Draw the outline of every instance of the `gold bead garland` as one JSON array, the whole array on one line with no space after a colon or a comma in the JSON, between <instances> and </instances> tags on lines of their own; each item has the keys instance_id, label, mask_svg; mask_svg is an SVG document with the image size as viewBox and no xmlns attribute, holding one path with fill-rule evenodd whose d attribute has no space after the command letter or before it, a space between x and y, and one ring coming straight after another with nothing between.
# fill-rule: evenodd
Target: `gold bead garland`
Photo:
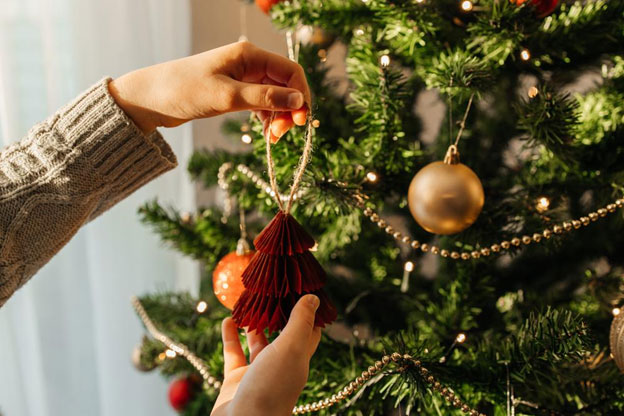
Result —
<instances>
[{"instance_id":1,"label":"gold bead garland","mask_svg":"<svg viewBox=\"0 0 624 416\"><path fill-rule=\"evenodd\" d=\"M558 235L578 229L607 216L624 206L624 198L620 198L613 202L593 212L574 220L566 221L543 230L539 233L514 237L509 240L505 240L477 250L469 251L452 251L415 240L397 231L373 210L365 205L365 196L363 195L355 201L354 205L362 210L364 215L385 232L399 242L405 244L418 251L427 252L455 260L464 260L477 259L481 257L487 257L493 254L499 254L513 247L518 247L535 243L550 239L554 233ZM247 166L239 164L236 169L246 176L261 189L266 190L268 184L264 181ZM219 173L223 173L223 183L227 185L224 178L231 165L227 163L221 166ZM295 196L300 198L302 190Z\"/></svg>"},{"instance_id":2,"label":"gold bead garland","mask_svg":"<svg viewBox=\"0 0 624 416\"><path fill-rule=\"evenodd\" d=\"M328 398L307 404L298 405L293 408L292 414L305 414L325 409L341 402L360 389L368 381L391 363L399 365L399 371L405 371L408 366L414 366L424 381L430 385L432 390L438 392L451 405L472 416L485 416L467 405L450 389L441 385L422 363L408 354L401 354L395 352L383 357L365 370L357 377L343 388ZM162 343L168 348L186 359L200 374L204 381L204 388L213 388L218 391L222 385L221 381L210 375L207 363L189 350L184 344L174 341L157 329L137 297L133 296L131 300L132 304L147 330L154 338Z\"/></svg>"}]
</instances>

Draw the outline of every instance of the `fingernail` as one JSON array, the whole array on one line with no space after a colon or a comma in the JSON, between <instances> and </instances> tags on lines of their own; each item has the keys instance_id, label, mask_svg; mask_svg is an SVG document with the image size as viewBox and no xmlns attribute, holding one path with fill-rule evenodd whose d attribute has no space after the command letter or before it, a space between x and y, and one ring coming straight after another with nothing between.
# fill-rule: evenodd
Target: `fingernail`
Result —
<instances>
[{"instance_id":1,"label":"fingernail","mask_svg":"<svg viewBox=\"0 0 624 416\"><path fill-rule=\"evenodd\" d=\"M303 94L297 92L295 93L290 93L288 96L287 102L288 108L294 109L298 109L303 105L303 101L304 99Z\"/></svg>"},{"instance_id":2,"label":"fingernail","mask_svg":"<svg viewBox=\"0 0 624 416\"><path fill-rule=\"evenodd\" d=\"M313 309L315 312L318 307L319 307L320 303L320 301L318 297L314 295L308 295L308 299L307 300L309 304Z\"/></svg>"}]
</instances>

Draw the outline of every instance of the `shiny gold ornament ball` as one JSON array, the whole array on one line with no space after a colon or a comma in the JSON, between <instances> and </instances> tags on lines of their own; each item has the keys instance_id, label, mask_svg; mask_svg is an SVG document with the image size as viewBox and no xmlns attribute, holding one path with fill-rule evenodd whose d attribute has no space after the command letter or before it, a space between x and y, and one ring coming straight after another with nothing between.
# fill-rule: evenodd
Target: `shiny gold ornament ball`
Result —
<instances>
[{"instance_id":1,"label":"shiny gold ornament ball","mask_svg":"<svg viewBox=\"0 0 624 416\"><path fill-rule=\"evenodd\" d=\"M420 170L414 177L409 187L408 196L408 205L413 216L420 226L430 233L446 235L457 233L467 228L475 222L481 211L484 203L484 192L481 182L475 173L464 164L439 161L431 163Z\"/></svg>"},{"instance_id":2,"label":"shiny gold ornament ball","mask_svg":"<svg viewBox=\"0 0 624 416\"><path fill-rule=\"evenodd\" d=\"M610 345L611 353L616 364L621 371L624 372L624 312L621 312L615 316L611 326L610 333Z\"/></svg>"}]
</instances>

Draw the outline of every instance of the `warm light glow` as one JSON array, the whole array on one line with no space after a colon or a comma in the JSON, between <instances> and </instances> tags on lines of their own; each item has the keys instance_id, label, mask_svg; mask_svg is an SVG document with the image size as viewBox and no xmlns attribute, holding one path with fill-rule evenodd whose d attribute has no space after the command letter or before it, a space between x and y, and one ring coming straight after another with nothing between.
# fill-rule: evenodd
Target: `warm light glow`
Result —
<instances>
[{"instance_id":1,"label":"warm light glow","mask_svg":"<svg viewBox=\"0 0 624 416\"><path fill-rule=\"evenodd\" d=\"M466 334L464 333L459 333L456 337L456 342L461 343L465 342L466 338Z\"/></svg>"},{"instance_id":2,"label":"warm light glow","mask_svg":"<svg viewBox=\"0 0 624 416\"><path fill-rule=\"evenodd\" d=\"M528 49L523 49L520 53L520 57L522 60L527 61L530 59L531 55Z\"/></svg>"},{"instance_id":3,"label":"warm light glow","mask_svg":"<svg viewBox=\"0 0 624 416\"><path fill-rule=\"evenodd\" d=\"M416 0L416 3L422 3L425 1L423 0Z\"/></svg>"},{"instance_id":4,"label":"warm light glow","mask_svg":"<svg viewBox=\"0 0 624 416\"><path fill-rule=\"evenodd\" d=\"M468 0L464 0L463 2L462 0L461 6L462 10L467 11L471 11L473 8L473 4L472 2Z\"/></svg>"},{"instance_id":5,"label":"warm light glow","mask_svg":"<svg viewBox=\"0 0 624 416\"><path fill-rule=\"evenodd\" d=\"M176 353L176 352L170 349L167 349L165 352L166 357L171 358L175 358L177 354Z\"/></svg>"},{"instance_id":6,"label":"warm light glow","mask_svg":"<svg viewBox=\"0 0 624 416\"><path fill-rule=\"evenodd\" d=\"M321 127L320 126L320 120L316 119L315 118L312 122L312 127L317 128Z\"/></svg>"},{"instance_id":7,"label":"warm light glow","mask_svg":"<svg viewBox=\"0 0 624 416\"><path fill-rule=\"evenodd\" d=\"M371 171L372 172L368 172L366 175L367 180L371 182L376 182L378 178L378 177L376 173Z\"/></svg>"},{"instance_id":8,"label":"warm light glow","mask_svg":"<svg viewBox=\"0 0 624 416\"><path fill-rule=\"evenodd\" d=\"M545 212L549 209L550 203L550 201L548 197L544 196L540 197L539 197L536 204L536 208L539 213L541 213Z\"/></svg>"},{"instance_id":9,"label":"warm light glow","mask_svg":"<svg viewBox=\"0 0 624 416\"><path fill-rule=\"evenodd\" d=\"M355 32L356 36L360 36L364 35L364 30L360 28L357 28Z\"/></svg>"},{"instance_id":10,"label":"warm light glow","mask_svg":"<svg viewBox=\"0 0 624 416\"><path fill-rule=\"evenodd\" d=\"M612 312L613 316L617 316L621 313L621 309L617 307L616 307L612 309Z\"/></svg>"},{"instance_id":11,"label":"warm light glow","mask_svg":"<svg viewBox=\"0 0 624 416\"><path fill-rule=\"evenodd\" d=\"M528 97L530 98L534 98L538 95L539 91L535 86L533 86L528 89Z\"/></svg>"},{"instance_id":12,"label":"warm light glow","mask_svg":"<svg viewBox=\"0 0 624 416\"><path fill-rule=\"evenodd\" d=\"M414 263L410 261L407 261L404 265L404 270L408 272L412 272L414 269Z\"/></svg>"},{"instance_id":13,"label":"warm light glow","mask_svg":"<svg viewBox=\"0 0 624 416\"><path fill-rule=\"evenodd\" d=\"M207 310L207 306L208 306L206 302L202 300L203 301L198 302L197 306L196 307L197 312L201 314L202 313L203 313Z\"/></svg>"},{"instance_id":14,"label":"warm light glow","mask_svg":"<svg viewBox=\"0 0 624 416\"><path fill-rule=\"evenodd\" d=\"M388 67L390 64L390 57L387 55L382 55L380 58L380 63L382 67Z\"/></svg>"},{"instance_id":15,"label":"warm light glow","mask_svg":"<svg viewBox=\"0 0 624 416\"><path fill-rule=\"evenodd\" d=\"M314 246L310 248L310 250L308 251L315 252L318 250L318 242L315 242Z\"/></svg>"},{"instance_id":16,"label":"warm light glow","mask_svg":"<svg viewBox=\"0 0 624 416\"><path fill-rule=\"evenodd\" d=\"M324 63L325 62L327 61L327 50L325 49L320 49L317 54L320 59L320 61Z\"/></svg>"},{"instance_id":17,"label":"warm light glow","mask_svg":"<svg viewBox=\"0 0 624 416\"><path fill-rule=\"evenodd\" d=\"M252 138L251 135L247 134L243 134L241 137L241 141L246 144L250 144L252 142Z\"/></svg>"}]
</instances>

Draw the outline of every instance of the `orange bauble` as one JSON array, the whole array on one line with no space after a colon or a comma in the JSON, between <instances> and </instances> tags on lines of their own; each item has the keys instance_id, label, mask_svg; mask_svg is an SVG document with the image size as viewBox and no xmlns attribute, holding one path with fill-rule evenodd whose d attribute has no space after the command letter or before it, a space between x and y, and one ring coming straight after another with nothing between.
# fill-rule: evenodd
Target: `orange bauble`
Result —
<instances>
[{"instance_id":1,"label":"orange bauble","mask_svg":"<svg viewBox=\"0 0 624 416\"><path fill-rule=\"evenodd\" d=\"M273 5L274 5L280 2L282 0L255 0L256 5L266 14L268 14Z\"/></svg>"},{"instance_id":2,"label":"orange bauble","mask_svg":"<svg viewBox=\"0 0 624 416\"><path fill-rule=\"evenodd\" d=\"M217 265L213 273L213 287L214 293L218 300L227 308L232 310L239 297L245 289L242 282L242 274L254 255L254 251L248 251L241 254L237 252L232 252L223 257Z\"/></svg>"}]
</instances>

